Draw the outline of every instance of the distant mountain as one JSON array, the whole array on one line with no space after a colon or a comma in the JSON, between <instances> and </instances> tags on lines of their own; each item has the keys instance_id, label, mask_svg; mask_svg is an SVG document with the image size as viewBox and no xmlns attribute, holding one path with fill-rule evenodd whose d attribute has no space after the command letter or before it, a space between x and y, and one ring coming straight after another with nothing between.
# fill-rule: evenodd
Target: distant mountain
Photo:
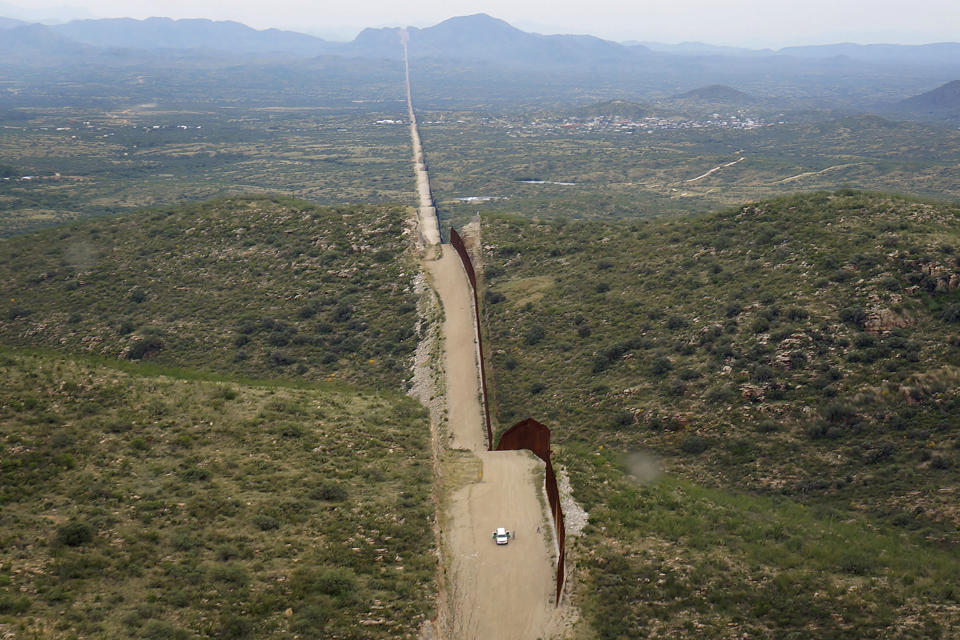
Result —
<instances>
[{"instance_id":1,"label":"distant mountain","mask_svg":"<svg viewBox=\"0 0 960 640\"><path fill-rule=\"evenodd\" d=\"M5 62L30 59L35 60L45 60L67 56L75 56L91 52L92 48L64 37L53 31L51 27L39 24L29 24L5 29L0 40L0 53L4 58Z\"/></svg>"},{"instance_id":2,"label":"distant mountain","mask_svg":"<svg viewBox=\"0 0 960 640\"><path fill-rule=\"evenodd\" d=\"M673 99L684 100L690 100L704 102L747 104L755 101L755 98L745 93L731 87L717 84L694 89L678 95L673 96Z\"/></svg>"},{"instance_id":3,"label":"distant mountain","mask_svg":"<svg viewBox=\"0 0 960 640\"><path fill-rule=\"evenodd\" d=\"M919 45L874 44L866 45L847 43L824 45L787 47L779 50L777 54L801 58L830 58L843 57L867 62L889 64L893 63L906 64L921 64L925 65L938 64L960 67L960 43L947 42Z\"/></svg>"},{"instance_id":4,"label":"distant mountain","mask_svg":"<svg viewBox=\"0 0 960 640\"><path fill-rule=\"evenodd\" d=\"M652 112L651 108L647 105L637 103L623 100L610 100L589 105L577 108L570 112L572 116L582 118L609 117L617 117L629 120L639 119L650 116Z\"/></svg>"},{"instance_id":5,"label":"distant mountain","mask_svg":"<svg viewBox=\"0 0 960 640\"><path fill-rule=\"evenodd\" d=\"M935 89L902 101L898 105L900 109L923 113L939 113L960 116L960 80L954 80Z\"/></svg>"},{"instance_id":6,"label":"distant mountain","mask_svg":"<svg viewBox=\"0 0 960 640\"><path fill-rule=\"evenodd\" d=\"M636 51L616 43L591 36L577 35L542 35L524 32L503 21L484 14L470 16L456 17L424 29L411 28L407 30L409 39L408 50L411 58L442 58L450 60L478 62L493 62L510 66L598 64L613 62L635 62L639 54L648 50ZM357 55L371 55L394 56L399 54L399 28L365 29L350 46Z\"/></svg>"},{"instance_id":7,"label":"distant mountain","mask_svg":"<svg viewBox=\"0 0 960 640\"><path fill-rule=\"evenodd\" d=\"M0 29L7 29L25 25L27 23L23 21L12 18L0 17Z\"/></svg>"},{"instance_id":8,"label":"distant mountain","mask_svg":"<svg viewBox=\"0 0 960 640\"><path fill-rule=\"evenodd\" d=\"M80 20L52 27L57 33L80 43L107 48L158 49L199 49L240 53L283 53L306 56L315 56L330 52L334 47L324 40L301 33L271 29L259 31L237 22L200 19L173 20L169 18L151 18L144 20L122 19Z\"/></svg>"},{"instance_id":9,"label":"distant mountain","mask_svg":"<svg viewBox=\"0 0 960 640\"><path fill-rule=\"evenodd\" d=\"M675 44L669 44L654 42L644 42L630 41L621 43L629 47L642 46L652 51L677 55L692 56L718 55L723 56L758 56L773 55L773 51L769 49L753 49L737 47L715 45L699 42L687 42Z\"/></svg>"}]
</instances>

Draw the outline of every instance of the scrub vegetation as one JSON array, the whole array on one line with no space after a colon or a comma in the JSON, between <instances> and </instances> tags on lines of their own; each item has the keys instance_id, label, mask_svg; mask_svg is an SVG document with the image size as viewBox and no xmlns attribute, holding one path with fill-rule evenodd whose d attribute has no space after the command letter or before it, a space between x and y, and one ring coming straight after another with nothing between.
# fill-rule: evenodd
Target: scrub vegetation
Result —
<instances>
[{"instance_id":1,"label":"scrub vegetation","mask_svg":"<svg viewBox=\"0 0 960 640\"><path fill-rule=\"evenodd\" d=\"M433 518L427 416L420 405L396 392L373 392L328 384L299 387L278 382L250 384L224 378L201 381L190 371L146 372L101 361L4 349L0 355L0 631L19 637L254 638L303 637L384 638L414 637L424 619L432 616L436 559L430 528Z\"/></svg>"},{"instance_id":2,"label":"scrub vegetation","mask_svg":"<svg viewBox=\"0 0 960 640\"><path fill-rule=\"evenodd\" d=\"M956 627L959 565L954 559L960 513L957 509L960 396L960 210L954 205L842 190L763 201L705 216L619 223L533 220L497 215L484 217L485 301L498 420L502 429L531 414L552 427L579 497L592 509L590 533L579 543L590 570L582 597L601 637L695 633L727 638L736 631L777 635L815 630L817 637L873 637L895 628L905 637L931 637ZM630 479L636 455L657 460L669 477L640 487Z\"/></svg>"},{"instance_id":3,"label":"scrub vegetation","mask_svg":"<svg viewBox=\"0 0 960 640\"><path fill-rule=\"evenodd\" d=\"M404 231L407 209L396 206L321 207L281 196L229 198L88 221L0 241L0 272L3 278L0 323L0 340L9 345L57 348L162 365L173 365L255 377L363 381L364 385L398 389L409 375L409 359L416 345L416 299L411 287L415 271Z\"/></svg>"}]
</instances>

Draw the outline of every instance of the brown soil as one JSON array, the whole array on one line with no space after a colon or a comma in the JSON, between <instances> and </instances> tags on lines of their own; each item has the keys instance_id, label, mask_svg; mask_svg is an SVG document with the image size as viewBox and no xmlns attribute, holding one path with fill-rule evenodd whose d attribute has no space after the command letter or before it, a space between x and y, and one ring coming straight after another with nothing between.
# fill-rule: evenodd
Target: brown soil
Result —
<instances>
[{"instance_id":1,"label":"brown soil","mask_svg":"<svg viewBox=\"0 0 960 640\"><path fill-rule=\"evenodd\" d=\"M448 500L443 545L449 562L446 585L450 610L445 617L448 637L462 639L532 639L548 637L557 617L553 604L555 565L552 558L553 543L543 504L541 462L526 452L487 452L480 392L472 294L455 249L443 244L441 257L425 263L444 309L443 333L446 394L451 448L472 451L483 464L474 482L456 491ZM507 545L498 547L492 539L493 529L503 526L517 536Z\"/></svg>"}]
</instances>

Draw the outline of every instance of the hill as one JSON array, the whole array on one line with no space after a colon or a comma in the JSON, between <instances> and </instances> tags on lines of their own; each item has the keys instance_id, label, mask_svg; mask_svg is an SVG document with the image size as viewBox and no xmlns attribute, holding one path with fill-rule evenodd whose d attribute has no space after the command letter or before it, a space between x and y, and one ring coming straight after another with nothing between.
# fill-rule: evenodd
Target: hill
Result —
<instances>
[{"instance_id":1,"label":"hill","mask_svg":"<svg viewBox=\"0 0 960 640\"><path fill-rule=\"evenodd\" d=\"M483 236L493 385L500 428L533 414L551 427L580 499L591 513L591 529L582 545L590 566L583 591L584 607L600 638L680 635L693 618L702 637L811 635L871 637L895 628L914 638L957 627L958 590L933 586L960 576L955 550L960 517L955 498L960 489L960 339L960 207L843 190L758 202L707 216L627 223L523 220L504 216L485 218ZM659 466L669 474L655 482Z\"/></svg>"},{"instance_id":2,"label":"hill","mask_svg":"<svg viewBox=\"0 0 960 640\"><path fill-rule=\"evenodd\" d=\"M960 57L960 43L951 42L917 45L875 44L864 45L849 43L787 47L776 51L778 55L800 58L847 58L877 64L926 65L932 64L939 65L956 66L956 62Z\"/></svg>"},{"instance_id":3,"label":"hill","mask_svg":"<svg viewBox=\"0 0 960 640\"><path fill-rule=\"evenodd\" d=\"M326 208L287 198L258 197L225 199L90 221L0 241L0 272L4 281L0 317L0 342L7 345L48 347L117 358L249 376L306 380L346 379L372 386L400 387L409 374L407 358L415 348L416 300L411 287L416 268L405 255L405 208L384 206Z\"/></svg>"},{"instance_id":4,"label":"hill","mask_svg":"<svg viewBox=\"0 0 960 640\"><path fill-rule=\"evenodd\" d=\"M712 85L704 87L698 88L673 96L674 100L687 100L718 103L731 103L748 104L755 100L752 96L731 87L723 85Z\"/></svg>"},{"instance_id":5,"label":"hill","mask_svg":"<svg viewBox=\"0 0 960 640\"><path fill-rule=\"evenodd\" d=\"M4 55L6 64L29 61L34 64L39 63L47 63L62 58L86 55L92 53L92 48L76 42L57 33L49 27L38 24L28 24L4 29L3 36L0 40L0 52Z\"/></svg>"},{"instance_id":6,"label":"hill","mask_svg":"<svg viewBox=\"0 0 960 640\"><path fill-rule=\"evenodd\" d=\"M321 637L364 638L413 637L432 609L436 594L434 537L424 534L432 523L429 427L424 409L398 393L366 393L340 386L299 388L264 382L253 385L225 379L198 381L196 371L152 370L57 355L31 354L0 348L0 531L0 627L7 633L38 637L239 638Z\"/></svg>"},{"instance_id":7,"label":"hill","mask_svg":"<svg viewBox=\"0 0 960 640\"><path fill-rule=\"evenodd\" d=\"M200 19L173 20L169 18L154 17L143 20L136 20L127 18L115 19L79 20L52 27L55 32L74 41L103 48L160 49L196 49L242 53L271 53L275 52L307 56L315 56L331 51L331 45L322 39L300 33L274 29L256 30L237 22Z\"/></svg>"},{"instance_id":8,"label":"hill","mask_svg":"<svg viewBox=\"0 0 960 640\"><path fill-rule=\"evenodd\" d=\"M569 35L542 35L525 32L503 21L484 14L451 18L431 27L421 29L407 28L409 40L408 49L412 58L441 58L458 61L493 62L510 66L543 65L547 66L628 62L636 61L644 50L632 50L615 43L591 36ZM352 44L355 49L367 55L378 53L386 58L398 54L399 28L365 29Z\"/></svg>"},{"instance_id":9,"label":"hill","mask_svg":"<svg viewBox=\"0 0 960 640\"><path fill-rule=\"evenodd\" d=\"M901 109L918 112L932 113L936 112L960 116L960 80L954 80L928 92L909 98L899 103Z\"/></svg>"}]
</instances>

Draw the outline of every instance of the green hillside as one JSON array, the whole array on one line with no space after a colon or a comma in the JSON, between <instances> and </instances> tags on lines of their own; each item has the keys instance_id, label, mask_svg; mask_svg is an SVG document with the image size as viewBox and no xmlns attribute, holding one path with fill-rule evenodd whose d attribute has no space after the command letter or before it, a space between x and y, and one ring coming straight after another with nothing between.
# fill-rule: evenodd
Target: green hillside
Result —
<instances>
[{"instance_id":1,"label":"green hillside","mask_svg":"<svg viewBox=\"0 0 960 640\"><path fill-rule=\"evenodd\" d=\"M225 199L84 222L0 241L0 343L13 346L39 346L251 376L362 381L365 385L397 388L408 375L408 359L415 347L416 301L411 289L416 265L405 254L407 246L403 225L408 211L398 206L362 206L327 208L280 196Z\"/></svg>"},{"instance_id":2,"label":"green hillside","mask_svg":"<svg viewBox=\"0 0 960 640\"><path fill-rule=\"evenodd\" d=\"M584 590L585 608L602 638L699 633L707 638L815 632L821 637L930 637L958 623L958 543L960 475L960 206L838 191L754 203L708 216L628 223L531 221L501 216L484 219L486 295L498 418L502 428L530 414L552 426L580 498L593 510L590 533L581 545L591 569ZM668 480L638 487L622 472L648 477L655 458L669 474Z\"/></svg>"},{"instance_id":3,"label":"green hillside","mask_svg":"<svg viewBox=\"0 0 960 640\"><path fill-rule=\"evenodd\" d=\"M199 382L192 371L146 376L131 372L135 367L2 350L0 362L0 632L11 637L248 638L303 637L378 638L414 637L424 618L432 616L436 560L431 525L429 427L425 411L412 400L394 392L375 393L329 385L300 388L278 384L241 384L227 380Z\"/></svg>"}]
</instances>

